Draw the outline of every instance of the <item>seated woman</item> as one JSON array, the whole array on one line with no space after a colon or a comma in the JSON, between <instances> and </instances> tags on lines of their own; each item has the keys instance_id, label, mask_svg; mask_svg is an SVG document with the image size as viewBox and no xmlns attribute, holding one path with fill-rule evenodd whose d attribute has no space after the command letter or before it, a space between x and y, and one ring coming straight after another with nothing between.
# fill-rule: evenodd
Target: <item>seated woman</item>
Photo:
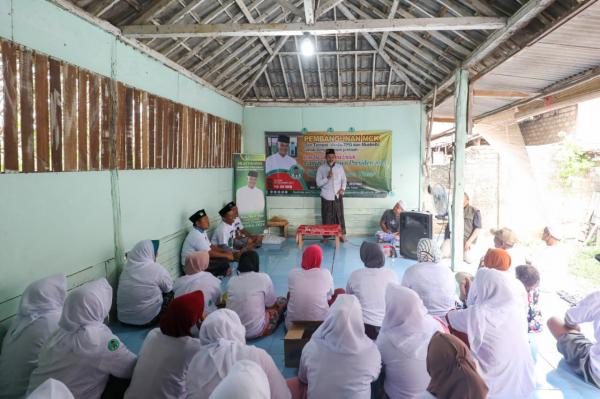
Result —
<instances>
[{"instance_id":1,"label":"seated woman","mask_svg":"<svg viewBox=\"0 0 600 399\"><path fill-rule=\"evenodd\" d=\"M354 399L371 398L371 383L378 378L381 368L381 356L374 342L366 336L361 315L360 304L355 296L343 294L339 296L328 312L325 320L312 336L302 352L298 373L298 377L288 380L288 384L292 389L292 398L300 398L307 393L309 398L335 398Z\"/></svg>"},{"instance_id":2,"label":"seated woman","mask_svg":"<svg viewBox=\"0 0 600 399\"><path fill-rule=\"evenodd\" d=\"M405 272L402 279L402 285L415 291L422 300L424 305L430 314L443 318L450 310L455 308L457 299L456 290L456 283L452 272L448 266L439 263L441 259L441 255L437 246L433 243L431 239L423 238L419 240L417 247L417 257L418 263L408 268Z\"/></svg>"},{"instance_id":3,"label":"seated woman","mask_svg":"<svg viewBox=\"0 0 600 399\"><path fill-rule=\"evenodd\" d=\"M306 321L323 321L330 306L339 294L345 293L344 289L338 289L334 291L333 279L329 270L320 268L322 260L322 248L318 245L314 244L305 249L302 258L301 269L296 268L290 271L288 275L288 280L289 298L285 323L286 323L286 328L290 328L292 322L297 320Z\"/></svg>"},{"instance_id":4,"label":"seated woman","mask_svg":"<svg viewBox=\"0 0 600 399\"><path fill-rule=\"evenodd\" d=\"M228 283L227 290L227 308L236 312L245 328L247 339L270 335L280 323L287 304L286 298L276 297L274 288L271 278L265 273L259 273L259 257L257 253L251 250L243 253L240 257L238 265L239 275L231 278Z\"/></svg>"},{"instance_id":5,"label":"seated woman","mask_svg":"<svg viewBox=\"0 0 600 399\"><path fill-rule=\"evenodd\" d=\"M277 399L289 399L291 396L285 380L271 357L265 350L252 346L246 345L245 336L245 329L236 313L228 309L220 309L210 314L202 323L199 337L202 347L192 360L187 373L186 388L188 397L195 398L207 398L230 372L235 363L242 360L250 360L258 364L266 378L270 393L270 398ZM241 394L240 398L247 397Z\"/></svg>"},{"instance_id":6,"label":"seated woman","mask_svg":"<svg viewBox=\"0 0 600 399\"><path fill-rule=\"evenodd\" d=\"M208 251L191 252L187 257L185 261L184 271L185 275L181 276L174 281L173 289L175 298L191 292L199 290L203 292L205 301L204 308L205 314L215 311L220 302L222 293L221 288L221 281L212 274L206 271L210 260Z\"/></svg>"},{"instance_id":7,"label":"seated woman","mask_svg":"<svg viewBox=\"0 0 600 399\"><path fill-rule=\"evenodd\" d=\"M590 384L600 388L600 291L596 291L588 295L574 306L566 312L564 320L552 316L547 323L549 330L557 341L557 346L558 350L563 356L566 362L572 370ZM595 339L595 343L583 335L580 330L579 324L593 322Z\"/></svg>"},{"instance_id":8,"label":"seated woman","mask_svg":"<svg viewBox=\"0 0 600 399\"><path fill-rule=\"evenodd\" d=\"M447 316L450 328L467 334L467 342L480 367L481 373L489 388L489 398L528 398L535 388L533 364L527 333L527 309L523 306L521 298L516 294L512 280L517 281L512 275L490 268L479 268L469 295L470 303L468 308L450 311Z\"/></svg>"},{"instance_id":9,"label":"seated woman","mask_svg":"<svg viewBox=\"0 0 600 399\"><path fill-rule=\"evenodd\" d=\"M191 330L201 322L204 300L202 291L195 291L174 299L169 305L160 320L160 328L156 328L150 331L146 337L139 354L139 358L132 377L131 383L125 394L124 398L185 398L186 390L185 379L191 359L197 354L201 347L200 340L191 336Z\"/></svg>"},{"instance_id":10,"label":"seated woman","mask_svg":"<svg viewBox=\"0 0 600 399\"><path fill-rule=\"evenodd\" d=\"M67 387L61 382L57 380L50 378L43 383L30 394L27 397L27 399L75 399L71 393Z\"/></svg>"},{"instance_id":11,"label":"seated woman","mask_svg":"<svg viewBox=\"0 0 600 399\"><path fill-rule=\"evenodd\" d=\"M158 323L160 313L164 311L173 297L172 289L173 285L171 276L163 266L156 262L159 242L155 240L145 240L137 243L127 255L127 262L120 275L117 293L117 312L119 321L128 325L149 326Z\"/></svg>"},{"instance_id":12,"label":"seated woman","mask_svg":"<svg viewBox=\"0 0 600 399\"><path fill-rule=\"evenodd\" d=\"M488 387L477 371L477 366L469 350L462 341L452 335L436 332L431 339L427 351L426 366L430 377L430 381L426 391L415 397L419 399L432 399L436 398L443 399L487 399Z\"/></svg>"},{"instance_id":13,"label":"seated woman","mask_svg":"<svg viewBox=\"0 0 600 399\"><path fill-rule=\"evenodd\" d=\"M376 339L384 317L385 311L385 294L386 288L389 283L397 283L398 281L396 274L392 269L385 267L385 257L380 246L375 243L364 241L360 248L360 257L366 268L354 270L351 274L347 282L346 293L355 295L358 299L362 308L362 312L365 331L368 337L372 339Z\"/></svg>"},{"instance_id":14,"label":"seated woman","mask_svg":"<svg viewBox=\"0 0 600 399\"><path fill-rule=\"evenodd\" d=\"M444 325L437 319L427 314L427 310L418 295L414 291L396 284L392 283L387 286L385 298L386 302L386 311L381 330L376 342L381 354L385 374L384 389L389 398L404 398L411 399L426 388L430 380L426 367L427 346L434 333L445 330Z\"/></svg>"},{"instance_id":15,"label":"seated woman","mask_svg":"<svg viewBox=\"0 0 600 399\"><path fill-rule=\"evenodd\" d=\"M66 298L59 324L59 328L46 343L39 355L37 368L33 372L29 380L28 393L32 392L47 379L52 378L63 382L75 397L88 399L100 398L110 375L120 378L130 378L137 359L103 322L108 316L112 302L112 289L105 277L85 284L71 292Z\"/></svg>"},{"instance_id":16,"label":"seated woman","mask_svg":"<svg viewBox=\"0 0 600 399\"><path fill-rule=\"evenodd\" d=\"M249 360L240 360L235 363L225 378L219 384L213 392L208 398L211 399L232 399L236 398L255 399L269 399L271 395L267 378L264 372L258 364ZM203 396L187 396L191 399L197 399L204 398Z\"/></svg>"},{"instance_id":17,"label":"seated woman","mask_svg":"<svg viewBox=\"0 0 600 399\"><path fill-rule=\"evenodd\" d=\"M29 379L32 372L37 366L39 353L46 342L57 329L66 295L66 277L62 275L54 275L33 282L25 289L21 297L17 313L3 339L0 360L0 396L10 398L19 398L25 395Z\"/></svg>"}]
</instances>

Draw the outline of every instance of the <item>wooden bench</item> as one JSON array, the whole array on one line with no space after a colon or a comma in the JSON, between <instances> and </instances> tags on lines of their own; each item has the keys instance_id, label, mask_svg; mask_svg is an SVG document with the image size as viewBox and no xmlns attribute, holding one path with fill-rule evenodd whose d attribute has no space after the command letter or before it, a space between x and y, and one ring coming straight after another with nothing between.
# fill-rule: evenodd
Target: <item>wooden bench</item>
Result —
<instances>
[{"instance_id":1,"label":"wooden bench","mask_svg":"<svg viewBox=\"0 0 600 399\"><path fill-rule=\"evenodd\" d=\"M339 246L341 235L342 235L340 225L334 224L336 225L300 225L296 232L296 241L299 248L302 248L305 235L306 236L335 236L336 248L338 250Z\"/></svg>"}]
</instances>

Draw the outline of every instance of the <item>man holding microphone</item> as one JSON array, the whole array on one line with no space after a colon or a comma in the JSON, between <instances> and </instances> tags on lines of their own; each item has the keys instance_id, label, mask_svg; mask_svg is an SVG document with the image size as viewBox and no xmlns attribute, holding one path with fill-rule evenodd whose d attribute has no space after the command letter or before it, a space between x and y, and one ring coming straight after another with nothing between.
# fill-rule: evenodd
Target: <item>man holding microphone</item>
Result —
<instances>
[{"instance_id":1,"label":"man holding microphone","mask_svg":"<svg viewBox=\"0 0 600 399\"><path fill-rule=\"evenodd\" d=\"M321 191L321 211L323 224L339 224L341 228L342 234L341 241L344 242L346 233L344 217L343 200L343 196L347 183L346 177L343 166L336 163L336 157L334 149L327 149L325 154L326 156L326 163L320 166L317 171L316 178L316 182ZM328 240L325 237L324 241Z\"/></svg>"}]
</instances>

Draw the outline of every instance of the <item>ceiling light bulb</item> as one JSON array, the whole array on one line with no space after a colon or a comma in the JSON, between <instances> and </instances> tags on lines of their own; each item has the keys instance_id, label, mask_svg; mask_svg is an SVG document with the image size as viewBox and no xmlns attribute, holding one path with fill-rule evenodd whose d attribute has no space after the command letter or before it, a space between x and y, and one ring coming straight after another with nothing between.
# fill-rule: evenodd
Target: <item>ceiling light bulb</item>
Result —
<instances>
[{"instance_id":1,"label":"ceiling light bulb","mask_svg":"<svg viewBox=\"0 0 600 399\"><path fill-rule=\"evenodd\" d=\"M307 33L305 33L301 41L300 46L301 52L303 56L310 56L314 55L315 51L315 48L314 43L311 36Z\"/></svg>"}]
</instances>

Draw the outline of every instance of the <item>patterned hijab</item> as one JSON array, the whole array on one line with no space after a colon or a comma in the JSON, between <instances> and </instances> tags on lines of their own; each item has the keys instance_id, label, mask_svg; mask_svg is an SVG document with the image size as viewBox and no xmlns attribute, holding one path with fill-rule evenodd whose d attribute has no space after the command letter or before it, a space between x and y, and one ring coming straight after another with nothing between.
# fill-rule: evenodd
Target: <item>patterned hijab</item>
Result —
<instances>
[{"instance_id":1,"label":"patterned hijab","mask_svg":"<svg viewBox=\"0 0 600 399\"><path fill-rule=\"evenodd\" d=\"M431 379L427 390L437 398L452 399L485 399L489 390L482 377L478 374L476 364L469 350L464 343L453 335L436 332L429 343L426 364Z\"/></svg>"},{"instance_id":2,"label":"patterned hijab","mask_svg":"<svg viewBox=\"0 0 600 399\"><path fill-rule=\"evenodd\" d=\"M438 263L441 259L439 248L435 245L431 239L423 238L419 240L417 247L417 258L418 262L423 263L429 262L432 263Z\"/></svg>"}]
</instances>

